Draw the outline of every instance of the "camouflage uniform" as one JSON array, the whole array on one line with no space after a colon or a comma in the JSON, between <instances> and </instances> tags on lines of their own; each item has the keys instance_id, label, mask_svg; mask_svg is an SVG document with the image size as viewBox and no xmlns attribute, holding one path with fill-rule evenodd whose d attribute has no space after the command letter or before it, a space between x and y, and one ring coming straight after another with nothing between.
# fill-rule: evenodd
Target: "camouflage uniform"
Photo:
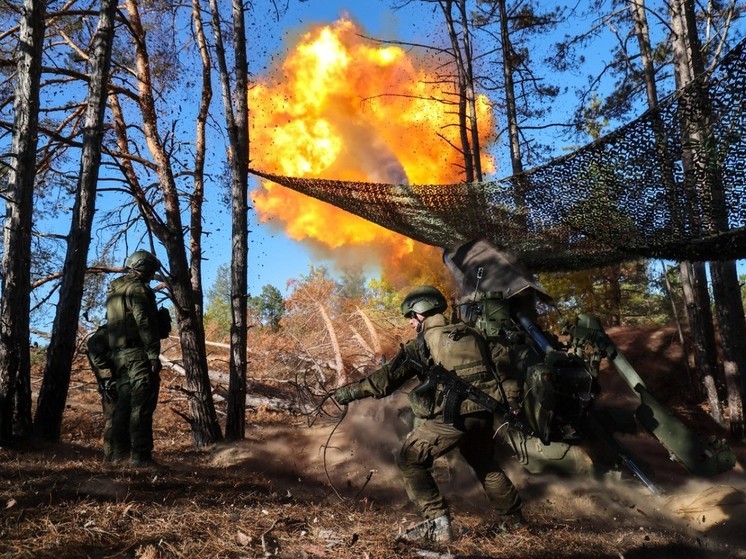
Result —
<instances>
[{"instance_id":1,"label":"camouflage uniform","mask_svg":"<svg viewBox=\"0 0 746 559\"><path fill-rule=\"evenodd\" d=\"M410 406L418 419L416 427L407 437L401 449L397 462L403 475L405 487L410 500L418 507L425 518L434 519L448 514L448 507L430 472L434 460L453 449L458 449L479 479L497 514L504 515L518 513L521 508L521 500L513 484L496 462L493 415L472 402L464 399L453 425L443 422L445 393L437 387L426 394L419 394L414 390L409 393ZM412 360L425 363L431 358L494 398L501 399L499 388L488 364L489 358L482 339L476 331L463 324L448 324L444 314L438 313L427 317L417 338L407 343L403 349ZM366 397L382 398L389 395L417 374L417 369L395 359L359 382L338 389L333 396L340 403Z\"/></svg>"},{"instance_id":2,"label":"camouflage uniform","mask_svg":"<svg viewBox=\"0 0 746 559\"><path fill-rule=\"evenodd\" d=\"M112 435L113 431L113 417L117 399L116 382L112 373L113 364L111 360L111 354L108 342L108 331L106 325L101 325L87 341L87 355L98 384L98 388L102 398L102 408L104 420L103 439L104 461L111 461L113 457Z\"/></svg>"},{"instance_id":3,"label":"camouflage uniform","mask_svg":"<svg viewBox=\"0 0 746 559\"><path fill-rule=\"evenodd\" d=\"M155 294L148 284L152 276L131 272L112 281L107 294L107 319L109 339L117 384L118 400L113 419L113 460L120 461L130 455L133 465L152 461L153 438L152 429L153 414L157 404L160 381L160 341Z\"/></svg>"}]
</instances>

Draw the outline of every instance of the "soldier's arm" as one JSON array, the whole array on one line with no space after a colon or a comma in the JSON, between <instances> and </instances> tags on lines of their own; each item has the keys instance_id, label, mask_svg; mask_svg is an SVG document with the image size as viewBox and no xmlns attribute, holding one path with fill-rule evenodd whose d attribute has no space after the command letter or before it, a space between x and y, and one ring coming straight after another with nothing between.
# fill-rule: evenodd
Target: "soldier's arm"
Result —
<instances>
[{"instance_id":1,"label":"soldier's arm","mask_svg":"<svg viewBox=\"0 0 746 559\"><path fill-rule=\"evenodd\" d=\"M160 352L160 340L152 296L148 291L146 287L138 284L134 284L127 291L128 304L138 329L139 335L144 346L149 360L157 360Z\"/></svg>"},{"instance_id":2,"label":"soldier's arm","mask_svg":"<svg viewBox=\"0 0 746 559\"><path fill-rule=\"evenodd\" d=\"M342 388L349 392L351 399L360 399L368 397L381 398L388 396L404 384L408 380L415 376L417 371L407 363L407 360L394 358L380 368L363 379ZM405 345L403 349L410 358L417 358L417 347L416 340L412 340Z\"/></svg>"}]
</instances>

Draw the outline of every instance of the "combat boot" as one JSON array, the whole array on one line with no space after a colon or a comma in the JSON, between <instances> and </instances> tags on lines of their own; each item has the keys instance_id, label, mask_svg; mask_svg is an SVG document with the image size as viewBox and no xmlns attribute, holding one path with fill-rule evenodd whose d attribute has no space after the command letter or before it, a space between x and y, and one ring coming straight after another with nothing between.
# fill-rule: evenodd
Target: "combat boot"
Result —
<instances>
[{"instance_id":1,"label":"combat boot","mask_svg":"<svg viewBox=\"0 0 746 559\"><path fill-rule=\"evenodd\" d=\"M405 530L396 536L396 542L421 543L427 542L440 543L446 543L451 542L454 538L453 530L451 524L450 517L446 514L433 519L427 519Z\"/></svg>"},{"instance_id":2,"label":"combat boot","mask_svg":"<svg viewBox=\"0 0 746 559\"><path fill-rule=\"evenodd\" d=\"M522 512L519 510L510 514L498 515L494 522L487 531L495 535L511 533L517 531L526 526L526 522Z\"/></svg>"}]
</instances>

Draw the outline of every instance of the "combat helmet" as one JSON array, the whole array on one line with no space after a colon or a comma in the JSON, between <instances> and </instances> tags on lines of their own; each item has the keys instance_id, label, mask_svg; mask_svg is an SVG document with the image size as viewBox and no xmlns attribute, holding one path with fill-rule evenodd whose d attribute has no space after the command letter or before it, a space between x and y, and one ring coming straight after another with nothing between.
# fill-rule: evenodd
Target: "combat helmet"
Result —
<instances>
[{"instance_id":1,"label":"combat helmet","mask_svg":"<svg viewBox=\"0 0 746 559\"><path fill-rule=\"evenodd\" d=\"M415 288L407 294L401 304L401 311L404 316L408 317L413 313L428 315L442 313L447 309L447 302L444 296L437 288L427 285L423 285Z\"/></svg>"},{"instance_id":2,"label":"combat helmet","mask_svg":"<svg viewBox=\"0 0 746 559\"><path fill-rule=\"evenodd\" d=\"M143 250L137 250L129 256L125 262L125 266L127 269L135 272L142 277L151 277L159 269L161 265L158 259L154 255L147 251Z\"/></svg>"}]
</instances>

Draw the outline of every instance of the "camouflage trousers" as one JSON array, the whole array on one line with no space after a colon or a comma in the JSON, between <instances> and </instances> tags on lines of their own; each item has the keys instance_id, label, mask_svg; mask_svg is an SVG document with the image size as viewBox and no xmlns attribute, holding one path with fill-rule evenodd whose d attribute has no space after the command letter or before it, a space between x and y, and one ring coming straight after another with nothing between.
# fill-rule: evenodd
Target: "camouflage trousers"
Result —
<instances>
[{"instance_id":1,"label":"camouflage trousers","mask_svg":"<svg viewBox=\"0 0 746 559\"><path fill-rule=\"evenodd\" d=\"M144 350L140 348L131 348L118 351L113 357L116 367L117 389L118 397L114 413L112 427L112 459L119 460L130 457L135 460L147 460L152 458L153 440L152 424L153 416L157 403L160 384L160 374L152 372L150 363Z\"/></svg>"},{"instance_id":2,"label":"camouflage trousers","mask_svg":"<svg viewBox=\"0 0 746 559\"><path fill-rule=\"evenodd\" d=\"M103 436L103 452L105 461L111 461L113 458L113 423L114 411L117 403L108 397L103 396L102 399L102 408L104 421Z\"/></svg>"},{"instance_id":3,"label":"camouflage trousers","mask_svg":"<svg viewBox=\"0 0 746 559\"><path fill-rule=\"evenodd\" d=\"M511 514L521 509L522 503L515 486L496 462L492 414L480 412L458 417L454 425L444 424L441 418L422 421L407 437L399 454L398 463L409 499L418 507L425 518L432 519L448 513L448 506L440 492L430 470L435 459L454 449L458 450L477 476L497 514Z\"/></svg>"}]
</instances>

